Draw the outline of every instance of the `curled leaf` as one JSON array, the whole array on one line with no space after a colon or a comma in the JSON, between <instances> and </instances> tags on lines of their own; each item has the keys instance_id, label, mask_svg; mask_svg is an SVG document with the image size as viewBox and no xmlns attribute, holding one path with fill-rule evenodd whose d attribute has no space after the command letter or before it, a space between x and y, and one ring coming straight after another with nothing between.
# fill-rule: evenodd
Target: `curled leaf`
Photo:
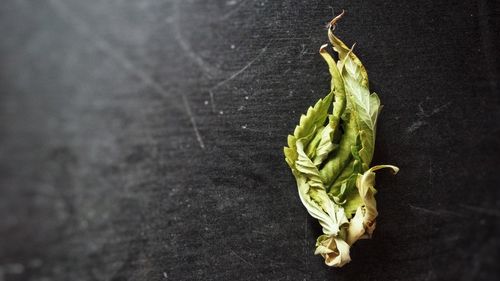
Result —
<instances>
[{"instance_id":1,"label":"curled leaf","mask_svg":"<svg viewBox=\"0 0 500 281\"><path fill-rule=\"evenodd\" d=\"M374 171L385 168L390 168L395 175L400 169L392 165L379 165L371 168L362 175L358 176L356 183L360 196L363 201L363 207L358 207L355 215L351 221L347 233L347 242L350 246L359 239L367 238L371 238L373 232L376 226L376 218L378 214L376 206L376 201L374 196L376 192L375 187L375 175Z\"/></svg>"},{"instance_id":2,"label":"curled leaf","mask_svg":"<svg viewBox=\"0 0 500 281\"><path fill-rule=\"evenodd\" d=\"M335 236L322 235L317 239L316 246L315 255L320 254L325 260L325 264L329 266L341 267L352 260L349 254L350 250L350 246L343 240L335 237Z\"/></svg>"},{"instance_id":3,"label":"curled leaf","mask_svg":"<svg viewBox=\"0 0 500 281\"><path fill-rule=\"evenodd\" d=\"M317 238L315 254L321 255L329 266L340 267L351 261L349 254L350 248L358 239L370 238L375 228L376 219L378 215L375 198L375 171L382 168L391 168L396 174L398 167L386 165L370 167L374 151L377 119L381 107L379 98L375 93L371 93L368 87L368 75L362 63L350 48L333 34L333 29L343 13L330 22L328 33L328 37L338 58L337 61L327 50L328 45L321 46L320 53L327 64L331 75L330 93L321 99L302 116L292 135L288 135L288 147L284 148L285 159L296 179L300 199L310 215L319 221L324 234Z\"/></svg>"}]
</instances>

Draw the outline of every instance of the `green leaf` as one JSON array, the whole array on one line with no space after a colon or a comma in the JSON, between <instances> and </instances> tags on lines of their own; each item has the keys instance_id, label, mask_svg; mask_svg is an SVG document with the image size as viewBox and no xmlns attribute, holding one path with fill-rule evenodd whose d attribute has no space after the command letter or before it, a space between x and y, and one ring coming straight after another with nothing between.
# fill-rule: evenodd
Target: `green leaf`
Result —
<instances>
[{"instance_id":1,"label":"green leaf","mask_svg":"<svg viewBox=\"0 0 500 281\"><path fill-rule=\"evenodd\" d=\"M344 124L344 133L342 137L338 148L335 156L328 159L320 171L321 176L323 179L326 186L331 186L336 178L337 178L345 167L349 162L352 156L351 151L351 147L355 144L357 136L359 132L355 118L349 118Z\"/></svg>"},{"instance_id":2,"label":"green leaf","mask_svg":"<svg viewBox=\"0 0 500 281\"><path fill-rule=\"evenodd\" d=\"M320 49L320 53L329 66L329 70L332 77L331 84L331 90L334 94L335 101L333 105L333 112L329 117L329 122L322 132L321 139L317 148L314 160L315 165L321 164L331 152L339 146L334 141L334 136L339 133L339 128L340 118L345 109L346 99L344 86L344 82L337 68L334 60L326 50L327 45L323 45Z\"/></svg>"},{"instance_id":3,"label":"green leaf","mask_svg":"<svg viewBox=\"0 0 500 281\"><path fill-rule=\"evenodd\" d=\"M348 48L346 44L333 34L333 30L329 28L328 33L328 37L335 50L339 56L339 60L337 64L338 65L338 69L342 72L347 59L348 59L349 63L353 63L357 69L354 73L356 73L357 78L363 86L368 87L368 77L366 69L356 55L352 52L352 48Z\"/></svg>"},{"instance_id":4,"label":"green leaf","mask_svg":"<svg viewBox=\"0 0 500 281\"><path fill-rule=\"evenodd\" d=\"M356 117L357 125L360 131L360 135L362 146L360 153L361 158L366 167L370 165L374 151L375 137L376 123L380 106L380 101L376 93L370 94L368 88L362 86L360 82L355 80L345 66L344 71L344 78L348 97L352 105L352 110Z\"/></svg>"},{"instance_id":5,"label":"green leaf","mask_svg":"<svg viewBox=\"0 0 500 281\"><path fill-rule=\"evenodd\" d=\"M302 174L297 179L299 194L302 202L312 216L318 219L323 228L323 233L331 235L337 235L342 225L347 222L343 209L333 203L326 192L317 168L311 160L307 156L303 150L303 145L300 139L296 144L298 156L296 163L296 169Z\"/></svg>"},{"instance_id":6,"label":"green leaf","mask_svg":"<svg viewBox=\"0 0 500 281\"><path fill-rule=\"evenodd\" d=\"M334 35L330 28L327 35L339 56L339 60L338 67L341 72L345 82L346 93L350 102L351 109L355 112L362 141L363 147L360 154L366 169L370 164L373 156L375 137L376 123L380 107L380 101L378 97L375 93L371 94L368 88L368 75L365 68L353 51L354 46L348 49L347 45Z\"/></svg>"},{"instance_id":7,"label":"green leaf","mask_svg":"<svg viewBox=\"0 0 500 281\"><path fill-rule=\"evenodd\" d=\"M362 63L349 47L334 35L332 31L342 14L330 22L328 36L338 57L337 61L327 52L325 44L320 49L320 54L328 65L331 76L330 92L300 117L299 123L292 134L288 136L288 147L284 148L285 159L296 179L300 199L310 215L319 221L324 234L318 237L315 254L323 255L326 265L341 267L350 261L350 246L358 240L370 237L375 227L375 220L378 215L375 198L375 171L381 168L390 167L397 173L397 167L385 165L369 168L374 153L377 118L381 107L379 97L374 93L370 95L367 73Z\"/></svg>"},{"instance_id":8,"label":"green leaf","mask_svg":"<svg viewBox=\"0 0 500 281\"><path fill-rule=\"evenodd\" d=\"M321 128L325 122L328 114L328 110L331 105L333 93L329 93L324 99L320 99L314 106L309 108L306 114L301 116L299 124L296 127L293 135L288 135L288 147L284 147L284 153L286 161L293 170L294 168L294 164L297 159L296 145L297 139L302 139L304 144L304 145L308 145L311 140L315 137L315 132Z\"/></svg>"}]
</instances>

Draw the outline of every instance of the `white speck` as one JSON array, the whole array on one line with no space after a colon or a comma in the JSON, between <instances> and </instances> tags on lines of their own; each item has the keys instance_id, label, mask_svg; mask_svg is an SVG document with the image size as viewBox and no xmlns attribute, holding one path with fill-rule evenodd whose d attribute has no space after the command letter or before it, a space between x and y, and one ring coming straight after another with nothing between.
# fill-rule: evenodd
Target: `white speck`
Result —
<instances>
[{"instance_id":1,"label":"white speck","mask_svg":"<svg viewBox=\"0 0 500 281\"><path fill-rule=\"evenodd\" d=\"M235 45L233 44L231 44L230 47L231 49L235 49Z\"/></svg>"},{"instance_id":2,"label":"white speck","mask_svg":"<svg viewBox=\"0 0 500 281\"><path fill-rule=\"evenodd\" d=\"M245 100L248 100L250 98L247 96L245 96Z\"/></svg>"},{"instance_id":3,"label":"white speck","mask_svg":"<svg viewBox=\"0 0 500 281\"><path fill-rule=\"evenodd\" d=\"M210 229L207 227L204 228L206 232L207 231Z\"/></svg>"},{"instance_id":4,"label":"white speck","mask_svg":"<svg viewBox=\"0 0 500 281\"><path fill-rule=\"evenodd\" d=\"M222 115L225 113L221 110L220 112L219 110L219 114Z\"/></svg>"},{"instance_id":5,"label":"white speck","mask_svg":"<svg viewBox=\"0 0 500 281\"><path fill-rule=\"evenodd\" d=\"M243 129L247 129L247 124L244 125L240 127Z\"/></svg>"},{"instance_id":6,"label":"white speck","mask_svg":"<svg viewBox=\"0 0 500 281\"><path fill-rule=\"evenodd\" d=\"M163 272L163 277L166 279L168 279L168 274L165 272Z\"/></svg>"},{"instance_id":7,"label":"white speck","mask_svg":"<svg viewBox=\"0 0 500 281\"><path fill-rule=\"evenodd\" d=\"M204 102L204 105L208 105L209 103L206 99Z\"/></svg>"},{"instance_id":8,"label":"white speck","mask_svg":"<svg viewBox=\"0 0 500 281\"><path fill-rule=\"evenodd\" d=\"M291 63L291 60L287 60L287 63Z\"/></svg>"},{"instance_id":9,"label":"white speck","mask_svg":"<svg viewBox=\"0 0 500 281\"><path fill-rule=\"evenodd\" d=\"M245 107L243 106L239 106L238 111L242 111Z\"/></svg>"}]
</instances>

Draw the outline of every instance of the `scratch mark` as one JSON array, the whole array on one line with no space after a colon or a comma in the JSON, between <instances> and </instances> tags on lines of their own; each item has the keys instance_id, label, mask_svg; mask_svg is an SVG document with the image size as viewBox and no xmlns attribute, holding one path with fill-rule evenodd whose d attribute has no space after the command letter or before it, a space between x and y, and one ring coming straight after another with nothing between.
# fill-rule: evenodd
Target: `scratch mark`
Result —
<instances>
[{"instance_id":1,"label":"scratch mark","mask_svg":"<svg viewBox=\"0 0 500 281\"><path fill-rule=\"evenodd\" d=\"M245 6L244 4L248 1L245 0L241 1L237 2L239 3L230 3L233 5L238 5L221 16L216 18L216 20L217 22L224 21L231 17L233 15L243 7Z\"/></svg>"},{"instance_id":2,"label":"scratch mark","mask_svg":"<svg viewBox=\"0 0 500 281\"><path fill-rule=\"evenodd\" d=\"M227 83L235 78L246 70L255 62L266 52L268 47L270 43L268 43L260 52L257 56L250 61L244 66L239 70L235 72L230 76L226 79L218 83L213 87L212 86L212 90L217 88Z\"/></svg>"},{"instance_id":3,"label":"scratch mark","mask_svg":"<svg viewBox=\"0 0 500 281\"><path fill-rule=\"evenodd\" d=\"M434 109L429 113L426 113L422 106L424 102L420 102L418 106L420 111L417 115L428 118L440 112L451 104L451 102L449 102Z\"/></svg>"},{"instance_id":4,"label":"scratch mark","mask_svg":"<svg viewBox=\"0 0 500 281\"><path fill-rule=\"evenodd\" d=\"M301 50L299 56L299 58L301 58L306 54L308 54L306 46L306 44L301 44Z\"/></svg>"},{"instance_id":5,"label":"scratch mark","mask_svg":"<svg viewBox=\"0 0 500 281\"><path fill-rule=\"evenodd\" d=\"M173 97L170 93L165 90L162 86L155 81L146 73L135 65L123 55L121 54L106 41L99 36L95 36L87 24L74 15L74 13L58 0L49 0L49 2L55 10L63 19L72 24L75 29L81 33L94 40L96 47L107 54L114 59L123 67L131 72L141 79L142 82L151 87L161 94L169 97Z\"/></svg>"},{"instance_id":6,"label":"scratch mark","mask_svg":"<svg viewBox=\"0 0 500 281\"><path fill-rule=\"evenodd\" d=\"M482 214L491 216L500 217L500 212L496 210L492 209L483 208L483 207L460 204L460 206L461 206L472 211Z\"/></svg>"},{"instance_id":7,"label":"scratch mark","mask_svg":"<svg viewBox=\"0 0 500 281\"><path fill-rule=\"evenodd\" d=\"M249 262L239 255L232 249L230 247L230 250L234 255L247 264L255 268L255 265Z\"/></svg>"},{"instance_id":8,"label":"scratch mark","mask_svg":"<svg viewBox=\"0 0 500 281\"><path fill-rule=\"evenodd\" d=\"M108 42L100 37L95 35L91 30L86 22L83 21L62 3L58 0L49 0L49 3L61 17L63 19L69 23L79 32L92 39L96 47L107 54L122 66L122 67L130 72L140 79L145 85L150 87L163 97L172 98L177 98L166 90L165 88L144 71L135 65L132 61L122 54ZM182 94L183 105L182 109L177 103L172 103L173 106L186 112L188 116L196 136L198 143L203 150L205 147L198 129L195 119L193 115L186 96Z\"/></svg>"},{"instance_id":9,"label":"scratch mark","mask_svg":"<svg viewBox=\"0 0 500 281\"><path fill-rule=\"evenodd\" d=\"M412 133L418 129L422 126L428 123L420 120L419 120L415 122L411 124L411 125L407 130L408 133Z\"/></svg>"},{"instance_id":10,"label":"scratch mark","mask_svg":"<svg viewBox=\"0 0 500 281\"><path fill-rule=\"evenodd\" d=\"M216 110L215 104L215 101L214 94L212 90L209 90L210 101L211 105L211 109L214 114Z\"/></svg>"},{"instance_id":11,"label":"scratch mark","mask_svg":"<svg viewBox=\"0 0 500 281\"><path fill-rule=\"evenodd\" d=\"M195 52L192 49L191 45L184 37L181 31L179 20L179 16L180 12L177 1L174 1L173 5L174 13L173 11L174 17L172 21L168 21L167 23L171 23L173 28L174 36L177 42L188 57L190 59L197 64L200 68L208 77L212 77L214 75L220 75L221 73L220 69L216 68L205 62L205 60Z\"/></svg>"},{"instance_id":12,"label":"scratch mark","mask_svg":"<svg viewBox=\"0 0 500 281\"><path fill-rule=\"evenodd\" d=\"M408 204L408 206L412 209L416 210L422 213L439 216L444 216L448 215L453 216L464 217L464 215L460 214L460 213L447 210L433 210L421 207L415 206L411 204Z\"/></svg>"},{"instance_id":13,"label":"scratch mark","mask_svg":"<svg viewBox=\"0 0 500 281\"><path fill-rule=\"evenodd\" d=\"M270 43L268 43L259 53L258 55L251 60L244 66L242 68L235 72L227 78L221 81L215 85L209 90L210 98L212 102L212 109L215 113L214 92L215 90L220 87L224 85L234 79L245 71L251 66L258 60L259 60L266 51Z\"/></svg>"},{"instance_id":14,"label":"scratch mark","mask_svg":"<svg viewBox=\"0 0 500 281\"><path fill-rule=\"evenodd\" d=\"M428 117L433 116L433 115L438 113L442 111L444 109L448 107L451 103L452 102L449 102L439 107L434 109L429 115Z\"/></svg>"},{"instance_id":15,"label":"scratch mark","mask_svg":"<svg viewBox=\"0 0 500 281\"><path fill-rule=\"evenodd\" d=\"M200 133L198 129L196 121L189 105L188 99L187 99L186 95L183 94L182 97L185 108L188 115L194 132L197 140L201 149L205 149L205 146Z\"/></svg>"},{"instance_id":16,"label":"scratch mark","mask_svg":"<svg viewBox=\"0 0 500 281\"><path fill-rule=\"evenodd\" d=\"M450 105L452 103L450 102L449 102L434 109L429 113L426 113L424 109L423 108L423 102L422 102L418 104L419 112L417 113L418 119L418 120L414 122L407 128L407 132L409 133L413 133L414 132L424 125L428 124L427 121L424 121L425 118L429 118L440 112Z\"/></svg>"}]
</instances>

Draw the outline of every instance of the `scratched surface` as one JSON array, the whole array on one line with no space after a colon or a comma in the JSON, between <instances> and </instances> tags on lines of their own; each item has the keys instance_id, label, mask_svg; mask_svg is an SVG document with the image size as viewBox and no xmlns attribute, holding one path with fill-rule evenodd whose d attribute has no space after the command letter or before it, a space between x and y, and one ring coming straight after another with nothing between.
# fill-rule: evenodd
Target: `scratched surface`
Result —
<instances>
[{"instance_id":1,"label":"scratched surface","mask_svg":"<svg viewBox=\"0 0 500 281\"><path fill-rule=\"evenodd\" d=\"M358 280L498 280L500 276L500 181L498 175L500 149L499 44L499 6L491 1L334 1L334 11L348 10L337 31L349 43L357 42L357 51L368 69L373 90L378 92L385 106L380 119L374 164L393 163L402 169L396 177L380 172L377 181L380 216L374 238L357 243L350 253L354 261L342 269L329 269L313 251L319 228L300 204L292 175L283 160L282 147L305 108L327 93L330 75L316 50L327 40L323 25L332 17L331 1L259 1L75 0L18 1L3 0L0 9L0 280Z\"/></svg>"}]
</instances>

